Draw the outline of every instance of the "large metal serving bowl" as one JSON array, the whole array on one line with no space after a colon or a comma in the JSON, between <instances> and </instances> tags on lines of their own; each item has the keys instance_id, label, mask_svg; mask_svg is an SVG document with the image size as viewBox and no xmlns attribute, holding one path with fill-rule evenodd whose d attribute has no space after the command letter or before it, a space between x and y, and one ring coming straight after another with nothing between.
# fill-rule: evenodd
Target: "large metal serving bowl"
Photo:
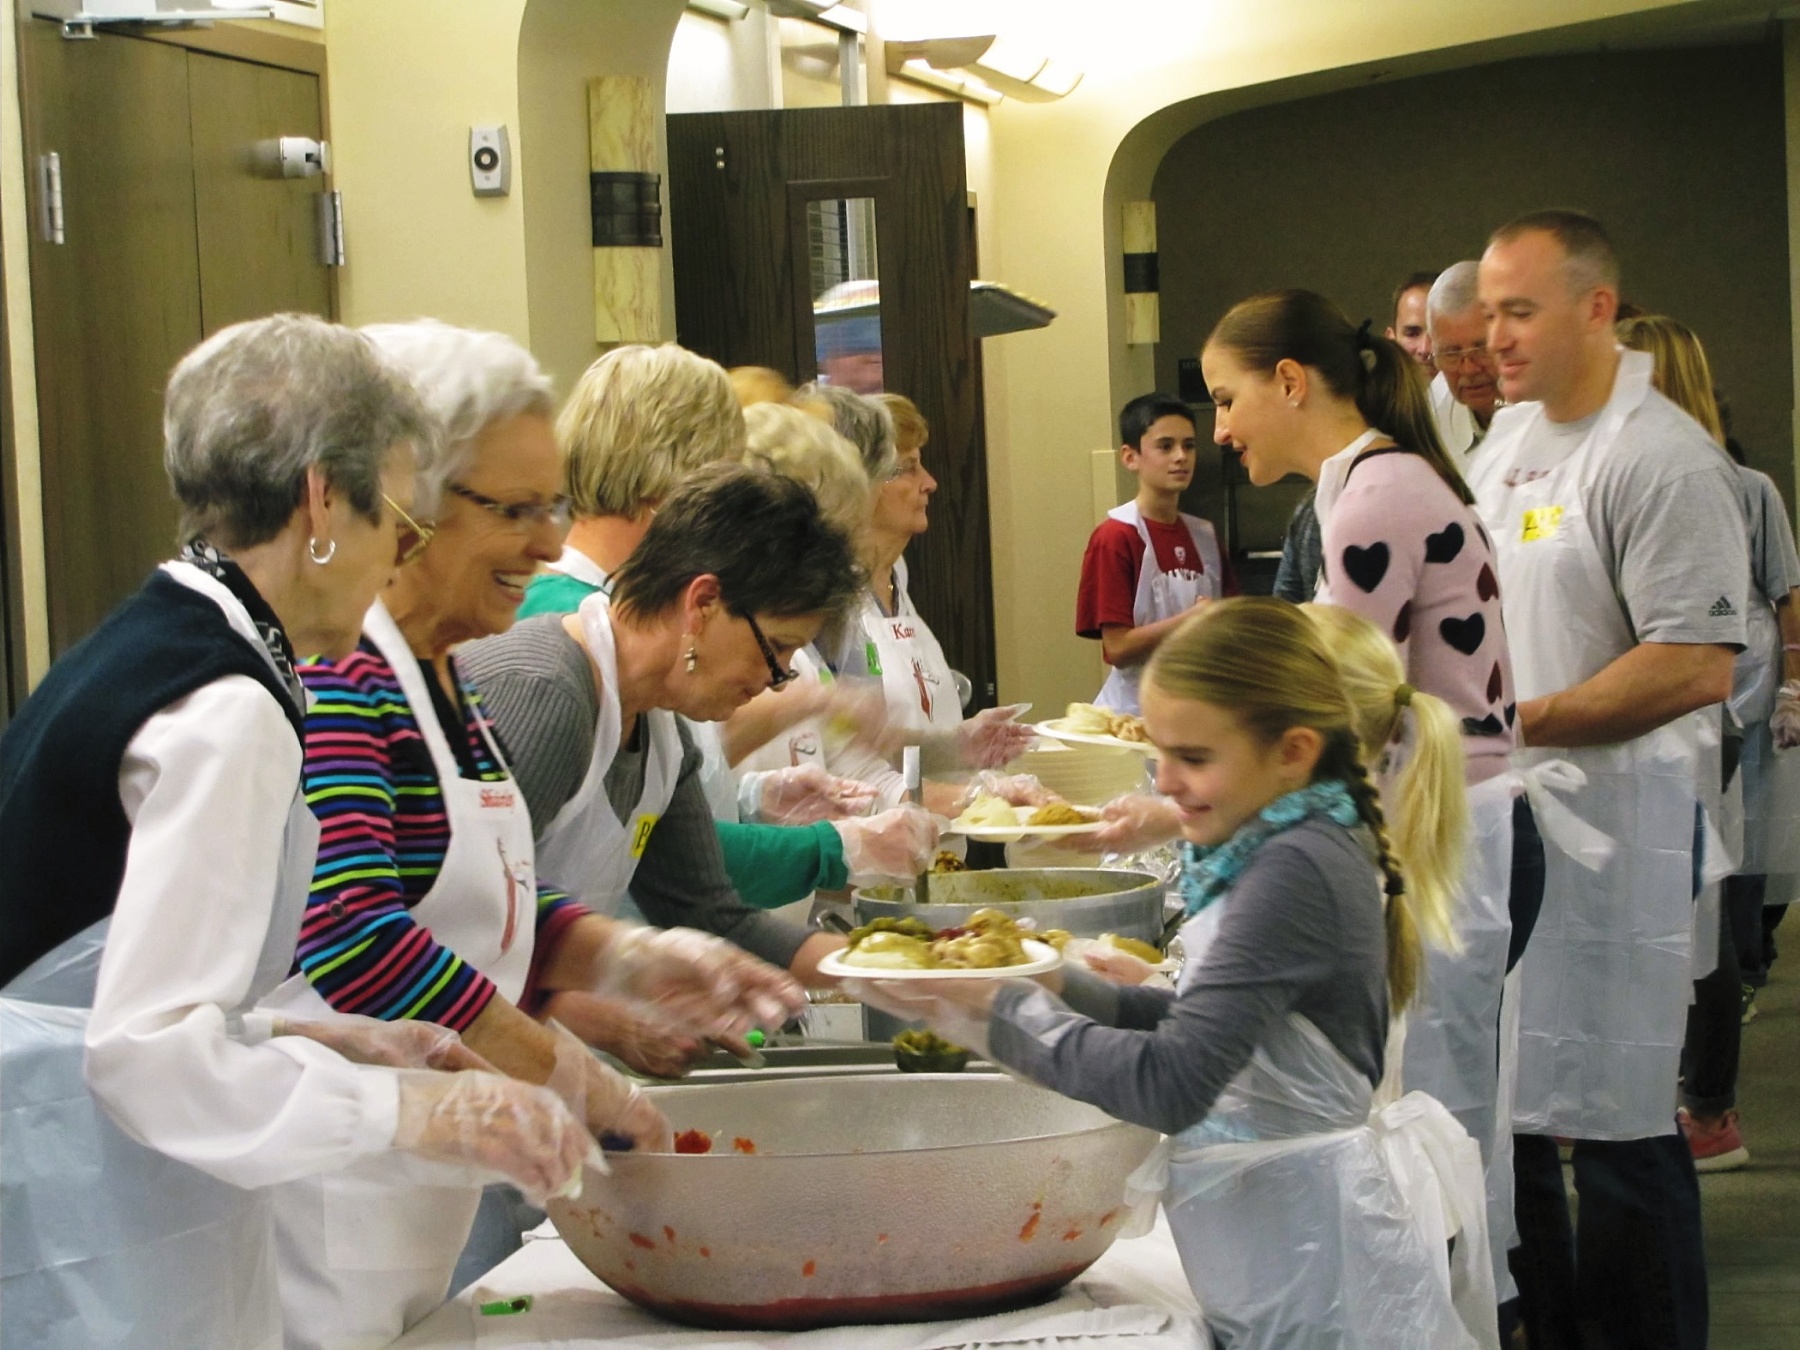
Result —
<instances>
[{"instance_id":1,"label":"large metal serving bowl","mask_svg":"<svg viewBox=\"0 0 1800 1350\"><path fill-rule=\"evenodd\" d=\"M705 1327L791 1329L854 1323L932 1320L991 1312L1045 1298L1087 1268L1111 1244L1123 1218L1123 1182L1157 1140L1151 1131L1115 1121L1093 1108L1007 1077L983 1074L891 1076L650 1089L677 1131L696 1128L717 1137L709 1155L611 1154L612 1176L591 1175L580 1201L552 1201L548 1209L560 1234L593 1274L638 1305L684 1323ZM736 1139L755 1145L754 1155L737 1150Z\"/></svg>"},{"instance_id":2,"label":"large metal serving bowl","mask_svg":"<svg viewBox=\"0 0 1800 1350\"><path fill-rule=\"evenodd\" d=\"M1018 918L1031 918L1039 929L1061 928L1077 936L1096 936L1110 932L1159 945L1163 927L1163 885L1156 877L1142 872L1094 868L1023 868L933 874L929 880L929 905L917 905L910 887L866 887L853 891L853 916L859 925L881 916L897 918L916 915L937 929L963 924L978 908L993 907Z\"/></svg>"}]
</instances>

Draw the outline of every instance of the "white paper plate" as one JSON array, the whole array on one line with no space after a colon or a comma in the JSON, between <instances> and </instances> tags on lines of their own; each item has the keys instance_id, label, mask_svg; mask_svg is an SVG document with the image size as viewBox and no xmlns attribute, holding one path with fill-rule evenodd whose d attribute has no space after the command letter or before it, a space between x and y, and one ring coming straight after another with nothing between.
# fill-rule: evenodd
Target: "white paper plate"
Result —
<instances>
[{"instance_id":1,"label":"white paper plate","mask_svg":"<svg viewBox=\"0 0 1800 1350\"><path fill-rule=\"evenodd\" d=\"M931 969L895 970L847 964L840 959L842 952L831 952L819 962L818 968L821 973L832 977L877 980L898 979L907 980L930 979L994 979L1036 975L1055 969L1062 964L1061 954L1048 944L1025 938L1022 942L1026 954L1033 959L1023 964L979 969Z\"/></svg>"},{"instance_id":2,"label":"white paper plate","mask_svg":"<svg viewBox=\"0 0 1800 1350\"><path fill-rule=\"evenodd\" d=\"M1072 964L1078 961L1085 969L1087 955L1092 952L1122 952L1119 948L1095 938L1076 937L1071 939L1064 949L1065 961ZM1147 963L1153 973L1172 974L1180 969L1180 962L1166 958L1158 963Z\"/></svg>"},{"instance_id":3,"label":"white paper plate","mask_svg":"<svg viewBox=\"0 0 1800 1350\"><path fill-rule=\"evenodd\" d=\"M1037 808L1026 806L1012 807L1019 824L1012 826L966 823L960 820L952 822L945 832L973 840L987 842L1011 842L1032 837L1044 837L1049 838L1092 833L1102 829L1108 822L1097 819L1078 824L1055 826L1032 826L1025 823Z\"/></svg>"},{"instance_id":4,"label":"white paper plate","mask_svg":"<svg viewBox=\"0 0 1800 1350\"><path fill-rule=\"evenodd\" d=\"M1128 741L1110 735L1081 732L1067 729L1064 725L1066 717L1038 722L1034 728L1042 735L1064 742L1127 749L1153 758L1157 753L1154 746L1147 742Z\"/></svg>"}]
</instances>

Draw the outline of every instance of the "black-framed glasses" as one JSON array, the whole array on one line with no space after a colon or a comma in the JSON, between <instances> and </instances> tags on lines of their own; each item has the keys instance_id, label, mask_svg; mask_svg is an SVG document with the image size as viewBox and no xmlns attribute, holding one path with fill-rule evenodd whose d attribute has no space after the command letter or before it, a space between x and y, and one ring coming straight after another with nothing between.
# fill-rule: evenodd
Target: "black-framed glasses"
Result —
<instances>
[{"instance_id":1,"label":"black-framed glasses","mask_svg":"<svg viewBox=\"0 0 1800 1350\"><path fill-rule=\"evenodd\" d=\"M796 671L784 668L779 664L773 647L752 615L745 613L744 618L758 644L769 670L770 676L770 689L778 689L799 677Z\"/></svg>"},{"instance_id":2,"label":"black-framed glasses","mask_svg":"<svg viewBox=\"0 0 1800 1350\"><path fill-rule=\"evenodd\" d=\"M389 508L393 510L403 525L414 534L416 541L399 554L398 565L406 565L418 558L430 543L436 532L436 525L419 522L387 494L382 493L383 500Z\"/></svg>"},{"instance_id":3,"label":"black-framed glasses","mask_svg":"<svg viewBox=\"0 0 1800 1350\"><path fill-rule=\"evenodd\" d=\"M568 530L571 520L571 504L569 498L560 495L549 502L528 501L520 502L503 502L455 482L445 484L449 491L478 506L505 522L511 528L523 531L548 523L560 530Z\"/></svg>"}]
</instances>

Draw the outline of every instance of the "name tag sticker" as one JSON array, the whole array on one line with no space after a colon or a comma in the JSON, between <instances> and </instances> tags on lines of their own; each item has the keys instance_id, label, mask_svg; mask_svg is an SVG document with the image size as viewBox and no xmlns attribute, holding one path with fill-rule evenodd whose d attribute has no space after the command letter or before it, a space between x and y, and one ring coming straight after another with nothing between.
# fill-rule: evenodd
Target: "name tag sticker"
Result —
<instances>
[{"instance_id":1,"label":"name tag sticker","mask_svg":"<svg viewBox=\"0 0 1800 1350\"><path fill-rule=\"evenodd\" d=\"M647 814L637 818L633 828L631 847L631 854L634 859L641 859L646 849L652 833L660 817Z\"/></svg>"},{"instance_id":2,"label":"name tag sticker","mask_svg":"<svg viewBox=\"0 0 1800 1350\"><path fill-rule=\"evenodd\" d=\"M1558 505L1526 509L1523 513L1520 542L1531 542L1555 537L1559 530L1564 514L1564 508Z\"/></svg>"}]
</instances>

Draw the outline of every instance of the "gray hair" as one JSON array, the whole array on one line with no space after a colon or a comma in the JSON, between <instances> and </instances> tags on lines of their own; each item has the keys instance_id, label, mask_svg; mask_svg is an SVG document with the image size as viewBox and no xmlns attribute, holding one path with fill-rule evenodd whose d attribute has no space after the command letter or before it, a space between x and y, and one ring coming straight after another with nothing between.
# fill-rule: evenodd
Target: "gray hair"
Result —
<instances>
[{"instance_id":1,"label":"gray hair","mask_svg":"<svg viewBox=\"0 0 1800 1350\"><path fill-rule=\"evenodd\" d=\"M307 471L315 467L372 524L381 517L381 476L393 448L404 443L421 456L435 449L437 429L408 381L388 365L367 339L352 330L309 315L281 314L226 327L185 355L171 374L164 402L164 465L180 507L183 540L204 537L226 549L254 547L279 535L306 498Z\"/></svg>"},{"instance_id":2,"label":"gray hair","mask_svg":"<svg viewBox=\"0 0 1800 1350\"><path fill-rule=\"evenodd\" d=\"M549 419L555 411L550 382L530 353L505 334L456 327L426 318L408 323L368 325L361 330L394 367L409 378L441 430L441 441L429 452L420 452L414 494L414 515L429 519L440 509L445 484L461 474L472 460L475 443L490 424L516 415L533 414Z\"/></svg>"},{"instance_id":3,"label":"gray hair","mask_svg":"<svg viewBox=\"0 0 1800 1350\"><path fill-rule=\"evenodd\" d=\"M821 419L789 404L760 403L745 409L747 440L745 460L803 483L812 490L826 519L853 538L866 525L871 507L870 482L855 448Z\"/></svg>"},{"instance_id":4,"label":"gray hair","mask_svg":"<svg viewBox=\"0 0 1800 1350\"><path fill-rule=\"evenodd\" d=\"M891 413L877 401L842 387L814 383L803 386L795 395L796 402L818 401L828 407L833 428L857 449L871 482L878 485L892 479L897 465L896 435Z\"/></svg>"},{"instance_id":5,"label":"gray hair","mask_svg":"<svg viewBox=\"0 0 1800 1350\"><path fill-rule=\"evenodd\" d=\"M559 416L556 434L566 456L565 487L577 516L634 518L647 503L665 498L686 475L707 464L741 455L745 441L744 416L728 375L718 364L672 343L655 346L629 343L601 355L582 375Z\"/></svg>"},{"instance_id":6,"label":"gray hair","mask_svg":"<svg viewBox=\"0 0 1800 1350\"><path fill-rule=\"evenodd\" d=\"M1460 316L1479 306L1479 262L1472 260L1464 260L1453 264L1442 272L1431 288L1427 300L1427 318L1428 324L1440 317Z\"/></svg>"}]
</instances>

